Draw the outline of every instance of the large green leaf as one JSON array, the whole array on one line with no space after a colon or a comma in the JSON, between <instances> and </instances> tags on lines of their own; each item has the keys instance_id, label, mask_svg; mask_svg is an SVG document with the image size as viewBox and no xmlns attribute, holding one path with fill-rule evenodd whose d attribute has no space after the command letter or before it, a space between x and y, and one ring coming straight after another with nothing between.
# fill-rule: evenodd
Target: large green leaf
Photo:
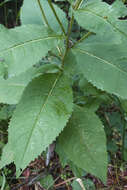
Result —
<instances>
[{"instance_id":1,"label":"large green leaf","mask_svg":"<svg viewBox=\"0 0 127 190\"><path fill-rule=\"evenodd\" d=\"M21 12L21 18L22 24L37 24L41 25L45 24L45 22L42 15L41 11L38 4L38 1L32 0L24 0L23 6ZM41 4L41 5L43 8L47 19L49 24L54 31L60 33L61 31L61 30L60 26L55 17L49 5L47 0L40 0ZM57 6L53 4L53 6L59 18L65 29L66 31L67 29L68 24L65 13Z\"/></svg>"},{"instance_id":2,"label":"large green leaf","mask_svg":"<svg viewBox=\"0 0 127 190\"><path fill-rule=\"evenodd\" d=\"M8 67L8 76L11 77L19 74L22 72L24 72L39 61L43 56L46 56L47 52L53 48L57 46L58 39L62 38L61 37L55 34L51 33L47 28L43 26L33 25L26 25L28 26L23 26L12 29L9 30L1 26L0 29L0 59L2 59Z\"/></svg>"},{"instance_id":3,"label":"large green leaf","mask_svg":"<svg viewBox=\"0 0 127 190\"><path fill-rule=\"evenodd\" d=\"M59 68L57 64L45 64L38 68L34 67L33 67L29 69L25 72L20 74L20 75L13 77L9 78L6 80L2 78L0 78L0 103L15 104L17 104L23 92L23 91L30 81L35 77L42 74L49 72L56 72L58 69Z\"/></svg>"},{"instance_id":4,"label":"large green leaf","mask_svg":"<svg viewBox=\"0 0 127 190\"><path fill-rule=\"evenodd\" d=\"M107 171L107 160L106 143L106 139L104 130L103 126L98 118L95 113L88 109L82 108L76 106L73 113L71 118L67 126L61 134L59 138L59 142L65 152L70 160L72 160L77 166L98 177L104 181L105 182L106 181Z\"/></svg>"},{"instance_id":5,"label":"large green leaf","mask_svg":"<svg viewBox=\"0 0 127 190\"><path fill-rule=\"evenodd\" d=\"M34 160L41 152L45 150L48 145L51 144L63 129L65 127L66 123L71 115L73 106L72 99L72 91L70 87L70 82L66 76L59 74L45 74L33 80L26 88L13 116L9 128L9 144L11 144L12 149L14 153L14 161L16 165L17 171L18 176L20 172L20 168L23 169L28 165L30 161Z\"/></svg>"},{"instance_id":6,"label":"large green leaf","mask_svg":"<svg viewBox=\"0 0 127 190\"><path fill-rule=\"evenodd\" d=\"M84 41L76 47L72 49L73 54L74 53L77 63L77 70L78 70L82 73L83 73L84 77L95 86L102 90L109 92L121 97L122 98L127 99L127 90L126 86L127 76L127 59L126 48L126 44L122 44L116 45L118 44L114 44L92 43L93 42L85 43L85 41Z\"/></svg>"},{"instance_id":7,"label":"large green leaf","mask_svg":"<svg viewBox=\"0 0 127 190\"><path fill-rule=\"evenodd\" d=\"M74 11L75 18L79 24L79 25L88 30L92 32L94 32L104 37L108 36L109 38L109 40L107 41L114 40L114 42L119 43L122 39L127 40L127 21L125 20L119 20L118 18L122 17L127 15L127 7L121 2L123 1L117 0L114 4L110 5L106 4L108 3L103 2L100 0L90 0L92 1L87 1L76 11Z\"/></svg>"}]
</instances>

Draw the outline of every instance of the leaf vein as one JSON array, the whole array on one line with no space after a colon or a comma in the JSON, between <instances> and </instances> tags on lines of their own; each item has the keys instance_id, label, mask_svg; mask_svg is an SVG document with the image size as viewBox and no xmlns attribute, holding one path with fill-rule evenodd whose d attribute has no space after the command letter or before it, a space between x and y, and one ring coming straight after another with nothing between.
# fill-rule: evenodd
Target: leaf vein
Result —
<instances>
[{"instance_id":1,"label":"leaf vein","mask_svg":"<svg viewBox=\"0 0 127 190\"><path fill-rule=\"evenodd\" d=\"M123 70L117 66L116 66L110 62L99 57L89 52L82 49L77 48L73 48L76 50L80 52L81 53L83 53L95 58L113 67L120 72L125 73L123 74L127 75L127 73Z\"/></svg>"}]
</instances>

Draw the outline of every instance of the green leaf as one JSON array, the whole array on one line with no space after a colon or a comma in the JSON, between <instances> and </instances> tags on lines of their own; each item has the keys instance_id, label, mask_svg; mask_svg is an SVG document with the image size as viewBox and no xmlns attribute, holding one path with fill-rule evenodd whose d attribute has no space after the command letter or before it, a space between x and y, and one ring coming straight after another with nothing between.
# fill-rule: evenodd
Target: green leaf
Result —
<instances>
[{"instance_id":1,"label":"green leaf","mask_svg":"<svg viewBox=\"0 0 127 190\"><path fill-rule=\"evenodd\" d=\"M14 110L14 106L12 105L4 105L0 110L0 120L7 120L11 117Z\"/></svg>"},{"instance_id":2,"label":"green leaf","mask_svg":"<svg viewBox=\"0 0 127 190\"><path fill-rule=\"evenodd\" d=\"M61 147L59 143L58 144L56 140L56 142L55 153L56 151L59 156L60 163L63 168L69 163L69 161L66 155L65 154L65 153Z\"/></svg>"},{"instance_id":3,"label":"green leaf","mask_svg":"<svg viewBox=\"0 0 127 190\"><path fill-rule=\"evenodd\" d=\"M103 91L107 91L108 93L112 93L124 99L127 99L127 90L126 86L127 76L127 66L126 62L127 58L126 49L126 44L122 44L116 45L118 44L112 44L94 43L94 44L91 42L87 43L83 42L76 47L72 49L73 54L74 53L76 61L77 61L77 70L78 70L83 74L85 78L95 86Z\"/></svg>"},{"instance_id":4,"label":"green leaf","mask_svg":"<svg viewBox=\"0 0 127 190\"><path fill-rule=\"evenodd\" d=\"M12 77L26 71L28 69L33 65L35 64L43 57L48 53L48 51L57 46L58 39L61 39L61 37L53 33L43 26L33 25L26 25L28 26L23 26L14 28L9 30L3 27L0 27L0 40L1 44L0 49L0 59L3 59L8 68L8 77Z\"/></svg>"},{"instance_id":5,"label":"green leaf","mask_svg":"<svg viewBox=\"0 0 127 190\"><path fill-rule=\"evenodd\" d=\"M118 43L122 40L127 40L127 21L125 20L119 20L119 18L127 15L127 7L121 2L123 1L118 0L113 4L112 5L108 5L108 4L99 0L90 0L92 1L87 1L76 11L74 11L74 14L75 18L79 24L79 25L88 30L95 33L99 34L99 35L104 37L108 36L109 38L109 40L107 41L114 40L114 43ZM121 26L122 24L122 28Z\"/></svg>"},{"instance_id":6,"label":"green leaf","mask_svg":"<svg viewBox=\"0 0 127 190\"><path fill-rule=\"evenodd\" d=\"M21 12L21 18L22 24L37 24L41 25L45 24L45 22L42 15L41 11L38 4L38 1L32 0L24 0L23 6ZM40 0L42 6L44 11L49 24L54 31L58 33L61 33L61 30L60 26L57 21L49 5L47 0ZM53 6L58 16L66 31L67 31L68 21L67 21L65 13L57 6L53 4Z\"/></svg>"},{"instance_id":7,"label":"green leaf","mask_svg":"<svg viewBox=\"0 0 127 190\"><path fill-rule=\"evenodd\" d=\"M71 118L67 126L62 133L59 138L59 142L63 148L69 159L73 161L75 165L98 177L105 182L106 182L107 170L107 158L106 143L106 139L104 130L103 126L98 118L95 113L88 109L81 108L76 106L73 113Z\"/></svg>"},{"instance_id":8,"label":"green leaf","mask_svg":"<svg viewBox=\"0 0 127 190\"><path fill-rule=\"evenodd\" d=\"M40 180L40 184L41 184L43 188L48 189L49 189L53 186L54 182L52 175L47 175L47 176Z\"/></svg>"},{"instance_id":9,"label":"green leaf","mask_svg":"<svg viewBox=\"0 0 127 190\"><path fill-rule=\"evenodd\" d=\"M63 129L65 127L66 123L71 115L73 106L72 99L72 91L70 87L70 83L67 77L60 74L46 74L39 77L35 79L27 86L19 103L15 111L9 126L9 142L14 152L14 161L16 165L17 171L17 177L20 173L20 168L23 169L33 160L44 151L49 144L51 144Z\"/></svg>"},{"instance_id":10,"label":"green leaf","mask_svg":"<svg viewBox=\"0 0 127 190\"><path fill-rule=\"evenodd\" d=\"M127 100L121 100L121 105L124 111L127 113Z\"/></svg>"},{"instance_id":11,"label":"green leaf","mask_svg":"<svg viewBox=\"0 0 127 190\"><path fill-rule=\"evenodd\" d=\"M98 89L89 82L81 75L81 80L80 78L79 85L80 89L83 93L83 95L81 95L82 99L83 101L84 99L84 104L85 102L84 106L95 111L99 108L100 104L104 103L105 101L108 105L109 104L111 103L111 99L109 95L106 93Z\"/></svg>"},{"instance_id":12,"label":"green leaf","mask_svg":"<svg viewBox=\"0 0 127 190\"><path fill-rule=\"evenodd\" d=\"M84 179L83 181L82 179L82 184L84 185L85 189L86 190L95 190L95 186L93 182L92 181L88 179ZM83 190L83 188L82 188L77 180L74 180L72 184L72 186L73 190Z\"/></svg>"},{"instance_id":13,"label":"green leaf","mask_svg":"<svg viewBox=\"0 0 127 190\"><path fill-rule=\"evenodd\" d=\"M73 77L78 74L79 74L79 72L76 67L76 61L75 57L71 51L69 51L65 59L64 71L69 78L70 76L70 78L72 81L73 83Z\"/></svg>"},{"instance_id":14,"label":"green leaf","mask_svg":"<svg viewBox=\"0 0 127 190\"><path fill-rule=\"evenodd\" d=\"M80 185L75 179L72 184L72 186L73 190L82 190L83 189ZM84 187L84 184L83 185ZM85 187L84 188L85 190Z\"/></svg>"},{"instance_id":15,"label":"green leaf","mask_svg":"<svg viewBox=\"0 0 127 190\"><path fill-rule=\"evenodd\" d=\"M9 79L5 80L4 79L0 79L0 102L2 103L13 104L17 104L19 100L26 85L30 82L31 78L31 75L27 74L29 73L24 73L22 74L18 75L20 76L13 77Z\"/></svg>"},{"instance_id":16,"label":"green leaf","mask_svg":"<svg viewBox=\"0 0 127 190\"><path fill-rule=\"evenodd\" d=\"M60 163L63 168L65 168L66 165L70 165L69 166L72 171L74 175L74 176L79 177L85 176L84 175L84 170L83 170L75 165L71 160L69 160L67 156L62 148L62 147L58 141L56 141L56 149L55 150L59 156Z\"/></svg>"},{"instance_id":17,"label":"green leaf","mask_svg":"<svg viewBox=\"0 0 127 190\"><path fill-rule=\"evenodd\" d=\"M12 104L16 104L18 103L23 92L23 91L28 84L33 78L45 73L48 73L57 72L59 68L60 67L56 64L45 64L39 67L40 68L33 67L29 69L25 72L20 74L20 75L13 77L9 78L6 80L5 80L2 78L0 78L0 102L3 103Z\"/></svg>"},{"instance_id":18,"label":"green leaf","mask_svg":"<svg viewBox=\"0 0 127 190\"><path fill-rule=\"evenodd\" d=\"M1 169L5 166L9 164L14 161L14 155L10 145L8 144L7 143L3 149L2 156L0 162L0 169Z\"/></svg>"},{"instance_id":19,"label":"green leaf","mask_svg":"<svg viewBox=\"0 0 127 190\"><path fill-rule=\"evenodd\" d=\"M81 78L79 82L79 86L83 92L84 92L86 96L94 95L95 96L99 95L100 91L90 83L83 77L81 75Z\"/></svg>"}]
</instances>

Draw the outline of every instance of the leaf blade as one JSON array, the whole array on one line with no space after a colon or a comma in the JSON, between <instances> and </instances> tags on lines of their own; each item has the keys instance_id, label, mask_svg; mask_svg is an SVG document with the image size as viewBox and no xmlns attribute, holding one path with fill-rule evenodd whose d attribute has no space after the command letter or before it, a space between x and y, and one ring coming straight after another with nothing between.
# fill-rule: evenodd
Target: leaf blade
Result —
<instances>
[{"instance_id":1,"label":"leaf blade","mask_svg":"<svg viewBox=\"0 0 127 190\"><path fill-rule=\"evenodd\" d=\"M61 36L59 36L53 33L47 29L48 28L43 26L30 25L24 26L26 25L18 27L9 30L7 29L2 27L0 31L0 39L1 43L0 50L0 58L4 60L5 63L8 68L8 76L11 77L19 74L26 71L28 69L33 65L35 64L47 54L49 50L56 47L57 43L58 43L58 39L61 39Z\"/></svg>"},{"instance_id":2,"label":"leaf blade","mask_svg":"<svg viewBox=\"0 0 127 190\"><path fill-rule=\"evenodd\" d=\"M75 56L77 63L77 68L81 74L82 72L84 76L84 77L95 86L100 89L107 92L112 93L126 100L127 96L126 86L127 74L126 60L127 58L125 49L126 45L127 44L118 44L120 45L112 44L97 43L93 44L92 42L87 43L83 42L81 44L72 50Z\"/></svg>"},{"instance_id":3,"label":"leaf blade","mask_svg":"<svg viewBox=\"0 0 127 190\"><path fill-rule=\"evenodd\" d=\"M37 1L25 0L22 8L21 15L21 20L23 24L36 24L40 25L44 24L45 26L45 21L44 21ZM48 22L51 27L56 33L60 33L62 32L60 27L50 7L47 1L45 0L40 0L41 5L45 13L46 19L47 17ZM65 13L56 5L54 3L53 6L61 22L64 27L65 31L67 31L68 21L67 21Z\"/></svg>"},{"instance_id":4,"label":"leaf blade","mask_svg":"<svg viewBox=\"0 0 127 190\"><path fill-rule=\"evenodd\" d=\"M40 68L32 67L25 72L20 74L17 76L12 77L5 80L2 78L0 78L0 101L1 103L12 104L16 104L18 103L25 88L32 79L36 77L45 73L48 73L53 72L54 69L55 72L60 70L57 64L50 63L52 64L45 64L39 67Z\"/></svg>"},{"instance_id":5,"label":"leaf blade","mask_svg":"<svg viewBox=\"0 0 127 190\"><path fill-rule=\"evenodd\" d=\"M103 180L104 182L106 181L107 171L107 158L106 143L106 139L103 127L100 121L96 115L95 113L88 109L82 108L75 106L74 113L73 111L72 117L71 117L67 127L64 130L59 138L59 142L61 146L67 155L69 159L73 161L78 167L83 169L90 173L91 173ZM96 133L96 138L95 136Z\"/></svg>"},{"instance_id":6,"label":"leaf blade","mask_svg":"<svg viewBox=\"0 0 127 190\"><path fill-rule=\"evenodd\" d=\"M84 3L78 10L74 11L75 18L79 24L81 26L86 29L90 31L98 34L105 37L107 36L115 43L119 43L124 40L124 41L127 40L127 31L126 33L127 26L126 22L122 20L119 20L120 17L125 16L127 15L127 9L125 5L121 2L119 0L112 4L113 5L109 5L106 3L101 1L93 0L89 2L84 2ZM122 23L126 29L123 30L119 25ZM84 21L85 19L85 23Z\"/></svg>"},{"instance_id":7,"label":"leaf blade","mask_svg":"<svg viewBox=\"0 0 127 190\"><path fill-rule=\"evenodd\" d=\"M69 86L69 81L64 76L60 78L60 75L51 74L47 74L33 80L32 83L28 85L20 102L11 121L9 129L9 141L13 149L14 153L14 161L16 165L17 171L17 176L20 168L24 169L29 163L31 161L37 157L41 152L45 150L48 145L51 144L63 129L72 112L72 92ZM23 123L19 122L20 118L22 118ZM21 113L24 109L24 114ZM14 134L18 130L15 136Z\"/></svg>"}]
</instances>

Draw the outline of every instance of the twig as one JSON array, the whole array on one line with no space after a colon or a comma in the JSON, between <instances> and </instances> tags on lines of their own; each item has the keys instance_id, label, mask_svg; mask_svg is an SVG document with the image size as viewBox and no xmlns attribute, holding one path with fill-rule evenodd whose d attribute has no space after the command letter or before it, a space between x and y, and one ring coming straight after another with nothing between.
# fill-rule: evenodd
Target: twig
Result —
<instances>
[{"instance_id":1,"label":"twig","mask_svg":"<svg viewBox=\"0 0 127 190\"><path fill-rule=\"evenodd\" d=\"M72 177L72 178L66 180L58 184L54 185L55 188L67 183L68 182L72 181L72 180L76 179L76 177Z\"/></svg>"},{"instance_id":2,"label":"twig","mask_svg":"<svg viewBox=\"0 0 127 190\"><path fill-rule=\"evenodd\" d=\"M47 171L46 170L42 172L38 175L32 178L28 178L27 181L25 181L20 184L19 184L15 187L10 190L16 190L26 185L27 186L31 186L31 185L36 183L39 179L43 178L47 175Z\"/></svg>"},{"instance_id":3,"label":"twig","mask_svg":"<svg viewBox=\"0 0 127 190\"><path fill-rule=\"evenodd\" d=\"M74 6L74 10L77 10L83 1L84 0L77 0Z\"/></svg>"},{"instance_id":4,"label":"twig","mask_svg":"<svg viewBox=\"0 0 127 190\"><path fill-rule=\"evenodd\" d=\"M81 186L82 190L86 190L82 181L80 178L77 178L76 180L79 184Z\"/></svg>"}]
</instances>

